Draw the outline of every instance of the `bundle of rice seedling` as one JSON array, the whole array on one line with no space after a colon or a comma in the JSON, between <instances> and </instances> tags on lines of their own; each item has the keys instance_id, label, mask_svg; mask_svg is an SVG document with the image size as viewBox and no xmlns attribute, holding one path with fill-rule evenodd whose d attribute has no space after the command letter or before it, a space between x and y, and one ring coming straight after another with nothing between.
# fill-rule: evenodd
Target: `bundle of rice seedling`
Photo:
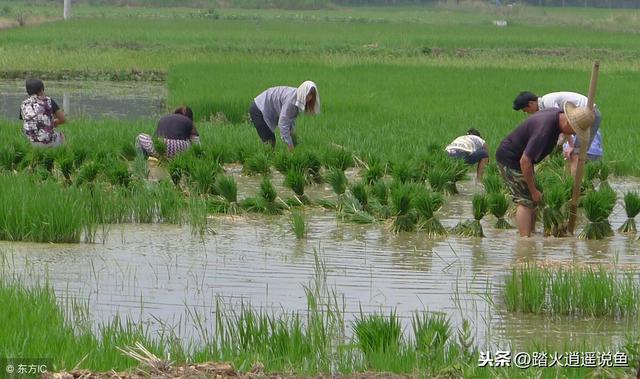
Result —
<instances>
[{"instance_id":1,"label":"bundle of rice seedling","mask_svg":"<svg viewBox=\"0 0 640 379\"><path fill-rule=\"evenodd\" d=\"M216 195L215 197L211 199L209 205L212 212L223 213L236 214L238 210L237 193L237 185L233 176L223 175L218 175L215 181L213 188Z\"/></svg>"},{"instance_id":2,"label":"bundle of rice seedling","mask_svg":"<svg viewBox=\"0 0 640 379\"><path fill-rule=\"evenodd\" d=\"M364 206L352 192L348 191L340 198L340 201L338 211L342 218L344 220L355 223L362 224L369 224L375 221L374 217L366 211Z\"/></svg>"},{"instance_id":3,"label":"bundle of rice seedling","mask_svg":"<svg viewBox=\"0 0 640 379\"><path fill-rule=\"evenodd\" d=\"M287 152L279 151L274 157L273 164L277 171L285 176L292 166L291 161L291 154Z\"/></svg>"},{"instance_id":4,"label":"bundle of rice seedling","mask_svg":"<svg viewBox=\"0 0 640 379\"><path fill-rule=\"evenodd\" d=\"M377 182L384 177L385 173L385 167L378 158L369 157L363 169L360 173L364 181L368 184L373 184Z\"/></svg>"},{"instance_id":5,"label":"bundle of rice seedling","mask_svg":"<svg viewBox=\"0 0 640 379\"><path fill-rule=\"evenodd\" d=\"M545 236L552 235L556 237L563 237L567 235L568 209L568 203L571 197L572 189L572 180L565 181L557 181L546 186L544 190L544 198L545 204L542 210L542 215L544 231Z\"/></svg>"},{"instance_id":6,"label":"bundle of rice seedling","mask_svg":"<svg viewBox=\"0 0 640 379\"><path fill-rule=\"evenodd\" d=\"M602 188L597 191L589 191L582 200L582 207L589 222L584 228L578 237L588 239L601 239L613 235L613 231L609 222L608 218L612 211L616 201L616 196L614 191L608 188Z\"/></svg>"},{"instance_id":7,"label":"bundle of rice seedling","mask_svg":"<svg viewBox=\"0 0 640 379\"><path fill-rule=\"evenodd\" d=\"M0 168L8 171L12 171L14 167L15 151L13 146L2 146L0 149Z\"/></svg>"},{"instance_id":8,"label":"bundle of rice seedling","mask_svg":"<svg viewBox=\"0 0 640 379\"><path fill-rule=\"evenodd\" d=\"M186 154L180 154L170 161L168 165L168 172L171 179L174 185L179 185L183 177L189 176L189 171L193 164L193 160L190 155Z\"/></svg>"},{"instance_id":9,"label":"bundle of rice seedling","mask_svg":"<svg viewBox=\"0 0 640 379\"><path fill-rule=\"evenodd\" d=\"M86 184L93 183L97 177L100 170L100 166L95 162L87 162L80 168L78 174L76 178L76 185L80 186L81 185Z\"/></svg>"},{"instance_id":10,"label":"bundle of rice seedling","mask_svg":"<svg viewBox=\"0 0 640 379\"><path fill-rule=\"evenodd\" d=\"M480 221L486 214L488 207L488 202L486 196L481 194L475 194L472 200L473 212L474 220L469 220L459 223L453 230L453 232L461 236L472 237L484 237L483 230Z\"/></svg>"},{"instance_id":11,"label":"bundle of rice seedling","mask_svg":"<svg viewBox=\"0 0 640 379\"><path fill-rule=\"evenodd\" d=\"M413 196L411 187L405 184L399 183L395 183L391 190L391 197L392 211L395 216L392 225L392 230L396 233L402 231L413 231L416 225L417 219L416 215L411 210L411 205Z\"/></svg>"},{"instance_id":12,"label":"bundle of rice seedling","mask_svg":"<svg viewBox=\"0 0 640 379\"><path fill-rule=\"evenodd\" d=\"M278 198L276 190L269 178L264 176L260 184L260 189L257 198L246 198L240 202L240 206L244 209L250 212L257 212L272 215L281 214L284 207L284 205L281 201L277 201Z\"/></svg>"},{"instance_id":13,"label":"bundle of rice seedling","mask_svg":"<svg viewBox=\"0 0 640 379\"><path fill-rule=\"evenodd\" d=\"M488 207L493 216L496 217L497 221L495 227L497 229L512 229L513 227L504 217L509 207L509 202L505 194L500 192L488 193L487 197Z\"/></svg>"},{"instance_id":14,"label":"bundle of rice seedling","mask_svg":"<svg viewBox=\"0 0 640 379\"><path fill-rule=\"evenodd\" d=\"M306 234L306 220L304 212L296 209L291 212L291 220L290 220L292 228L297 239L303 239Z\"/></svg>"},{"instance_id":15,"label":"bundle of rice seedling","mask_svg":"<svg viewBox=\"0 0 640 379\"><path fill-rule=\"evenodd\" d=\"M153 145L153 147L156 153L156 157L161 158L166 158L167 147L166 142L162 139L157 137L153 137L152 141Z\"/></svg>"},{"instance_id":16,"label":"bundle of rice seedling","mask_svg":"<svg viewBox=\"0 0 640 379\"><path fill-rule=\"evenodd\" d=\"M335 167L340 169L343 171L349 168L354 166L354 161L352 153L343 148L334 148L326 150L323 163L326 168L330 168Z\"/></svg>"},{"instance_id":17,"label":"bundle of rice seedling","mask_svg":"<svg viewBox=\"0 0 640 379\"><path fill-rule=\"evenodd\" d=\"M270 157L265 151L259 151L245 159L243 166L243 171L249 175L261 174L266 175L270 173L270 168L271 162Z\"/></svg>"},{"instance_id":18,"label":"bundle of rice seedling","mask_svg":"<svg viewBox=\"0 0 640 379\"><path fill-rule=\"evenodd\" d=\"M191 160L191 165L189 177L190 188L197 194L215 194L214 187L215 180L218 173L221 169L217 161L211 161L203 159Z\"/></svg>"},{"instance_id":19,"label":"bundle of rice seedling","mask_svg":"<svg viewBox=\"0 0 640 379\"><path fill-rule=\"evenodd\" d=\"M131 175L128 168L127 164L121 161L117 161L110 165L109 164L106 174L108 181L113 185L117 185L125 187L128 187L131 180Z\"/></svg>"},{"instance_id":20,"label":"bundle of rice seedling","mask_svg":"<svg viewBox=\"0 0 640 379\"><path fill-rule=\"evenodd\" d=\"M625 194L624 199L624 203L625 211L627 215L627 219L624 223L618 230L621 233L635 233L637 232L635 220L636 215L640 212L640 195L634 191L630 191Z\"/></svg>"},{"instance_id":21,"label":"bundle of rice seedling","mask_svg":"<svg viewBox=\"0 0 640 379\"><path fill-rule=\"evenodd\" d=\"M391 168L394 181L401 183L406 183L413 180L411 169L410 165L405 161L401 161L393 164Z\"/></svg>"},{"instance_id":22,"label":"bundle of rice seedling","mask_svg":"<svg viewBox=\"0 0 640 379\"><path fill-rule=\"evenodd\" d=\"M300 157L298 159L294 159L294 165L298 165L305 173L306 179L308 184L311 184L313 182L318 183L322 183L323 179L321 173L321 169L322 165L320 159L314 153L307 151L303 151L297 152L294 153L294 157Z\"/></svg>"},{"instance_id":23,"label":"bundle of rice seedling","mask_svg":"<svg viewBox=\"0 0 640 379\"><path fill-rule=\"evenodd\" d=\"M356 198L361 205L363 209L367 209L369 204L369 196L368 192L367 187L363 182L356 182L350 186L350 191L352 195Z\"/></svg>"},{"instance_id":24,"label":"bundle of rice seedling","mask_svg":"<svg viewBox=\"0 0 640 379\"><path fill-rule=\"evenodd\" d=\"M120 154L121 157L126 160L129 161L133 160L137 154L135 146L131 143L130 142L126 142L121 145Z\"/></svg>"},{"instance_id":25,"label":"bundle of rice seedling","mask_svg":"<svg viewBox=\"0 0 640 379\"><path fill-rule=\"evenodd\" d=\"M331 167L325 175L325 180L332 188L335 193L340 196L345 192L347 185L347 179L344 171L336 167Z\"/></svg>"},{"instance_id":26,"label":"bundle of rice seedling","mask_svg":"<svg viewBox=\"0 0 640 379\"><path fill-rule=\"evenodd\" d=\"M422 190L417 193L413 199L413 206L416 210L419 218L419 230L423 231L431 238L438 236L446 235L447 234L446 230L435 216L435 214L441 207L443 203L443 198L440 194L431 192L426 190Z\"/></svg>"},{"instance_id":27,"label":"bundle of rice seedling","mask_svg":"<svg viewBox=\"0 0 640 379\"><path fill-rule=\"evenodd\" d=\"M304 173L299 170L291 168L286 174L284 183L286 187L290 188L296 195L299 201L304 204L308 204L308 200L304 194L304 190L306 183Z\"/></svg>"},{"instance_id":28,"label":"bundle of rice seedling","mask_svg":"<svg viewBox=\"0 0 640 379\"><path fill-rule=\"evenodd\" d=\"M486 194L502 193L504 189L504 185L501 177L497 174L491 174L487 173L483 179L483 183Z\"/></svg>"}]
</instances>

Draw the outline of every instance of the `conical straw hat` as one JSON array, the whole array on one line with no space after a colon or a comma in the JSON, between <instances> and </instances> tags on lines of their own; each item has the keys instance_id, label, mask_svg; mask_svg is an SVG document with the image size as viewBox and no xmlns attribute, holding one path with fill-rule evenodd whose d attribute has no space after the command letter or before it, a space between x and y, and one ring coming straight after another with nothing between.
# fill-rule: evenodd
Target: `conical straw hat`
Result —
<instances>
[{"instance_id":1,"label":"conical straw hat","mask_svg":"<svg viewBox=\"0 0 640 379\"><path fill-rule=\"evenodd\" d=\"M570 125L578 138L582 141L589 141L590 130L595 120L595 115L594 111L586 107L577 107L573 102L565 102L564 107L564 112Z\"/></svg>"}]
</instances>

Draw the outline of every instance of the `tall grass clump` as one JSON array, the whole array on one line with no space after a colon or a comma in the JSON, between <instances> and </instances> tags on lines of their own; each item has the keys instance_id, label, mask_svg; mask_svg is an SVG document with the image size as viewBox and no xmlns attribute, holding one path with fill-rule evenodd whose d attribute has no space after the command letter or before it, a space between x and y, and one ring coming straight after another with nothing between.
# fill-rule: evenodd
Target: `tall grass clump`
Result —
<instances>
[{"instance_id":1,"label":"tall grass clump","mask_svg":"<svg viewBox=\"0 0 640 379\"><path fill-rule=\"evenodd\" d=\"M446 235L447 231L435 215L437 211L441 208L444 201L442 195L424 189L419 191L412 200L413 202L413 206L417 213L419 218L417 229L427 234L429 238Z\"/></svg>"},{"instance_id":2,"label":"tall grass clump","mask_svg":"<svg viewBox=\"0 0 640 379\"><path fill-rule=\"evenodd\" d=\"M637 314L639 309L640 293L640 285L637 279L637 273L629 272L607 271L604 266L594 267L542 267L536 264L529 264L513 269L505 280L504 298L508 310L528 313L570 316L583 316L600 317L604 316L616 318Z\"/></svg>"},{"instance_id":3,"label":"tall grass clump","mask_svg":"<svg viewBox=\"0 0 640 379\"><path fill-rule=\"evenodd\" d=\"M588 220L587 224L579 235L580 238L589 239L602 239L608 237L613 236L613 230L608 220L608 218L612 212L616 202L616 195L614 191L607 186L596 191L589 191L584 197L581 202L585 215Z\"/></svg>"},{"instance_id":4,"label":"tall grass clump","mask_svg":"<svg viewBox=\"0 0 640 379\"><path fill-rule=\"evenodd\" d=\"M472 199L473 215L474 219L461 222L452 229L454 233L461 236L472 237L484 237L482 226L480 222L482 218L486 215L488 208L488 204L487 197L482 194L475 194Z\"/></svg>"},{"instance_id":5,"label":"tall grass clump","mask_svg":"<svg viewBox=\"0 0 640 379\"><path fill-rule=\"evenodd\" d=\"M621 227L617 230L621 233L637 233L635 218L640 211L640 196L637 192L633 191L628 191L624 197L624 206L627 217L627 219Z\"/></svg>"},{"instance_id":6,"label":"tall grass clump","mask_svg":"<svg viewBox=\"0 0 640 379\"><path fill-rule=\"evenodd\" d=\"M487 194L487 198L488 208L491 213L497 220L495 227L497 229L512 229L513 227L504 217L509 207L509 202L506 195L501 192L492 192Z\"/></svg>"}]
</instances>

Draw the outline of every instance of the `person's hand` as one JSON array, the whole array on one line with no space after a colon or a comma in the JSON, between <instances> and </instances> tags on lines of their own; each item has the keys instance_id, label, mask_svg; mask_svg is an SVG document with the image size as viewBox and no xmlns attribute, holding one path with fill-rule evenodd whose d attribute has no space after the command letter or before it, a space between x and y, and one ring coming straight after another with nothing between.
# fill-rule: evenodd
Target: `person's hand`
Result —
<instances>
[{"instance_id":1,"label":"person's hand","mask_svg":"<svg viewBox=\"0 0 640 379\"><path fill-rule=\"evenodd\" d=\"M573 147L569 147L563 150L563 155L566 160L569 160L572 153L574 149Z\"/></svg>"},{"instance_id":2,"label":"person's hand","mask_svg":"<svg viewBox=\"0 0 640 379\"><path fill-rule=\"evenodd\" d=\"M543 193L536 189L531 193L533 202L537 204L541 202L542 201Z\"/></svg>"}]
</instances>

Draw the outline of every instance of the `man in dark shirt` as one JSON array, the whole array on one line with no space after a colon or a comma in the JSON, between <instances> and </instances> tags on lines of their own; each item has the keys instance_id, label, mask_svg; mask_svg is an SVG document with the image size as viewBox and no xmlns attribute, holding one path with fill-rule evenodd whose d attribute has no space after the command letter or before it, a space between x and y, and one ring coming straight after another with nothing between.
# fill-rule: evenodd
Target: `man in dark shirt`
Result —
<instances>
[{"instance_id":1,"label":"man in dark shirt","mask_svg":"<svg viewBox=\"0 0 640 379\"><path fill-rule=\"evenodd\" d=\"M517 204L516 219L520 236L530 236L535 228L535 212L537 205L542 199L542 193L535 187L534 166L552 152L561 132L567 136L576 133L581 134L590 127L594 119L593 112L584 107L578 108L572 103L566 102L564 110L553 108L535 113L522 123L501 142L496 152L496 158L501 174L513 196L513 201Z\"/></svg>"}]
</instances>

